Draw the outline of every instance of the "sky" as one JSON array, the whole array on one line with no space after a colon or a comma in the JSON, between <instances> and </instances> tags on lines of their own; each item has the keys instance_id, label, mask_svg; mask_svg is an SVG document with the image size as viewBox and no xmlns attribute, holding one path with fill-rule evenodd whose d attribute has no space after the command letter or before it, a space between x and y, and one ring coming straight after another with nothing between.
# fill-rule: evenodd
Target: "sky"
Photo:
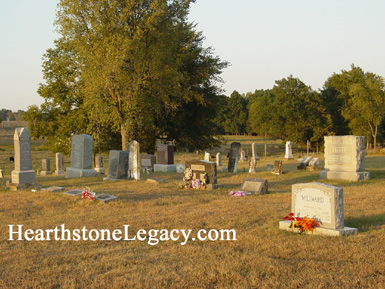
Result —
<instances>
[{"instance_id":1,"label":"sky","mask_svg":"<svg viewBox=\"0 0 385 289\"><path fill-rule=\"evenodd\" d=\"M231 64L222 74L224 94L229 95L235 90L241 93L253 92L257 89L268 89L274 87L275 81L292 75L298 78L314 90L322 89L324 82L334 73L339 73L343 70L349 70L352 64L366 70L385 77L385 18L383 14L385 10L385 0L324 0L320 1L302 0L198 0L191 6L189 21L196 23L196 29L203 32L205 39L202 46L212 48L217 56ZM40 105L44 99L37 94L38 84L44 82L42 76L42 57L46 50L53 47L53 41L60 36L54 32L54 23L58 0L0 0L0 109L25 110L32 104Z\"/></svg>"}]
</instances>

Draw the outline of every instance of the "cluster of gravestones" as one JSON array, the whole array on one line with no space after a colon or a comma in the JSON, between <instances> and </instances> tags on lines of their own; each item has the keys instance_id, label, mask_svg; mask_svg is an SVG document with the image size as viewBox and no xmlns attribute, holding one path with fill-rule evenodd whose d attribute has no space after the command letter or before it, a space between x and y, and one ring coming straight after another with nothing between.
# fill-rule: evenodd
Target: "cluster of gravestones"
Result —
<instances>
[{"instance_id":1,"label":"cluster of gravestones","mask_svg":"<svg viewBox=\"0 0 385 289\"><path fill-rule=\"evenodd\" d=\"M129 145L129 152L118 150L111 150L109 156L109 164L107 176L104 180L131 179L140 180L140 172L183 172L188 167L193 173L193 178L202 180L203 176L208 177L208 188L215 188L217 184L217 167L221 166L221 156L219 152L216 156L216 162L210 162L210 153L205 153L205 159L188 161L184 164L174 164L174 147L170 145L157 145L157 157L148 154L142 155L140 163L139 143L133 140ZM297 216L303 216L307 215L316 218L321 224L316 233L331 235L347 235L356 233L358 229L344 227L343 208L343 189L320 183L309 183L307 184L295 184L292 188L292 212ZM354 136L325 136L325 170L320 172L320 179L340 179L352 181L369 180L370 174L364 171L365 147L364 137ZM93 141L91 136L83 134L73 136L71 148L71 165L64 173L63 166L63 159L61 153L56 153L56 166L55 175L60 176L64 175L68 178L91 177L104 172L102 156L96 157L95 168L92 167ZM32 187L41 188L36 182L36 173L32 170L31 153L31 139L27 128L16 128L14 136L15 157L14 155L15 168L12 172L12 181L6 184L13 190ZM230 172L237 172L238 161L245 161L245 156L239 142L233 142L230 148L228 166L221 169ZM255 193L260 194L267 193L267 180L255 178L243 179L241 190L249 194ZM319 158L306 157L298 164L298 169L314 170L319 164ZM249 172L255 172L255 165L258 158L256 151L256 145L252 143L252 156L250 162ZM43 159L41 175L51 175L49 159ZM282 173L282 161L276 161L271 172L278 175ZM285 158L289 159L293 158L291 142L286 142ZM116 196L100 195L100 200L105 201L116 200ZM283 221L279 223L281 229L290 230L287 221ZM73 190L65 194L72 195L81 195L82 190Z\"/></svg>"}]
</instances>

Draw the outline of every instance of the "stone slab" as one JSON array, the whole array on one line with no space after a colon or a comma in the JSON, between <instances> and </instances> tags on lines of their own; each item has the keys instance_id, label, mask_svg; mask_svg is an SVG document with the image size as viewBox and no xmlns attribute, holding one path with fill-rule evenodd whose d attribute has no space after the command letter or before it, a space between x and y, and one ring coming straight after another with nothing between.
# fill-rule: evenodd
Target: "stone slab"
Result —
<instances>
[{"instance_id":1,"label":"stone slab","mask_svg":"<svg viewBox=\"0 0 385 289\"><path fill-rule=\"evenodd\" d=\"M105 194L98 194L100 195L96 195L95 199L99 201L101 201L105 203L112 202L110 201L115 201L119 198L116 196Z\"/></svg>"},{"instance_id":2,"label":"stone slab","mask_svg":"<svg viewBox=\"0 0 385 289\"><path fill-rule=\"evenodd\" d=\"M154 172L176 172L176 165L157 164L155 164L154 167Z\"/></svg>"},{"instance_id":3,"label":"stone slab","mask_svg":"<svg viewBox=\"0 0 385 289\"><path fill-rule=\"evenodd\" d=\"M63 193L63 194L73 196L81 196L83 191L84 190L82 190L75 189L70 191L64 192Z\"/></svg>"},{"instance_id":4,"label":"stone slab","mask_svg":"<svg viewBox=\"0 0 385 289\"><path fill-rule=\"evenodd\" d=\"M37 183L28 183L22 184L10 183L8 180L6 183L6 187L10 189L11 191L24 190L39 190L41 189L41 185Z\"/></svg>"},{"instance_id":5,"label":"stone slab","mask_svg":"<svg viewBox=\"0 0 385 289\"><path fill-rule=\"evenodd\" d=\"M49 187L47 188L43 188L42 191L57 192L63 191L66 189L63 187Z\"/></svg>"},{"instance_id":6,"label":"stone slab","mask_svg":"<svg viewBox=\"0 0 385 289\"><path fill-rule=\"evenodd\" d=\"M32 184L36 182L36 175L35 171L31 170L28 170L20 171L15 170L11 172L12 178L12 183L17 184Z\"/></svg>"},{"instance_id":7,"label":"stone slab","mask_svg":"<svg viewBox=\"0 0 385 289\"><path fill-rule=\"evenodd\" d=\"M247 178L249 179L244 179L241 186L240 191L243 191L247 193L263 195L268 193L268 182L266 179L256 178Z\"/></svg>"},{"instance_id":8,"label":"stone slab","mask_svg":"<svg viewBox=\"0 0 385 289\"><path fill-rule=\"evenodd\" d=\"M356 172L336 171L321 171L320 174L320 178L322 179L341 180L353 181L368 180L370 179L370 172Z\"/></svg>"},{"instance_id":9,"label":"stone slab","mask_svg":"<svg viewBox=\"0 0 385 289\"><path fill-rule=\"evenodd\" d=\"M177 163L176 166L176 172L179 173L184 173L186 167L184 163Z\"/></svg>"},{"instance_id":10,"label":"stone slab","mask_svg":"<svg viewBox=\"0 0 385 289\"><path fill-rule=\"evenodd\" d=\"M346 236L353 235L358 233L358 229L356 228L346 227L339 229L331 229L319 227L317 227L311 232L306 232L306 234L320 235L329 236ZM291 222L289 221L284 220L279 222L279 229L282 230L288 231L294 233L298 233L300 232L298 228L290 228L290 226Z\"/></svg>"},{"instance_id":11,"label":"stone slab","mask_svg":"<svg viewBox=\"0 0 385 289\"><path fill-rule=\"evenodd\" d=\"M98 173L93 169L79 169L71 167L68 167L66 170L66 178L74 178L89 177L93 177L98 176Z\"/></svg>"}]
</instances>

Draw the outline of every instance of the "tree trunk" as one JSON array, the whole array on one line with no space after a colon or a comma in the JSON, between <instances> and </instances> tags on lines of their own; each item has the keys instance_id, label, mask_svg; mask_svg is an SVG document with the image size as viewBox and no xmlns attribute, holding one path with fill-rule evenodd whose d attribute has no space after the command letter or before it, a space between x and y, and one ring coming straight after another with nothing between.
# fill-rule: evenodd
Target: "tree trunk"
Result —
<instances>
[{"instance_id":1,"label":"tree trunk","mask_svg":"<svg viewBox=\"0 0 385 289\"><path fill-rule=\"evenodd\" d=\"M128 136L128 131L124 125L122 124L121 123L121 128L122 144L122 149L123 151L127 151L127 152L129 151Z\"/></svg>"}]
</instances>

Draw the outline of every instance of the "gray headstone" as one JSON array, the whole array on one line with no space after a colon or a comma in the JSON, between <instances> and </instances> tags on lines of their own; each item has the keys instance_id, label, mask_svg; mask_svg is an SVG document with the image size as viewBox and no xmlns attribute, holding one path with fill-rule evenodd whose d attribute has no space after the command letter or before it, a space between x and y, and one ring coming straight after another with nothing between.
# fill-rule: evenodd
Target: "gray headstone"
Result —
<instances>
[{"instance_id":1,"label":"gray headstone","mask_svg":"<svg viewBox=\"0 0 385 289\"><path fill-rule=\"evenodd\" d=\"M32 184L36 183L35 171L32 170L31 149L31 141L28 129L26 128L16 128L14 135L14 143L15 155L14 157L15 169L12 173L12 184Z\"/></svg>"},{"instance_id":2,"label":"gray headstone","mask_svg":"<svg viewBox=\"0 0 385 289\"><path fill-rule=\"evenodd\" d=\"M193 171L193 179L198 179L202 181L204 180L203 176L207 173L208 177L207 184L217 184L217 168L216 163L202 160L190 160L192 161L187 161L185 164L186 169L189 168Z\"/></svg>"},{"instance_id":3,"label":"gray headstone","mask_svg":"<svg viewBox=\"0 0 385 289\"><path fill-rule=\"evenodd\" d=\"M240 190L249 193L256 194L260 194L260 195L269 193L268 192L268 182L266 179L254 178L250 178L248 179L244 179L241 186Z\"/></svg>"},{"instance_id":4,"label":"gray headstone","mask_svg":"<svg viewBox=\"0 0 385 289\"><path fill-rule=\"evenodd\" d=\"M231 145L229 155L228 168L228 172L237 172L238 162L240 151L241 144L238 142L233 142Z\"/></svg>"},{"instance_id":5,"label":"gray headstone","mask_svg":"<svg viewBox=\"0 0 385 289\"><path fill-rule=\"evenodd\" d=\"M105 194L100 194L95 197L96 200L101 201L104 203L108 203L108 202L117 200L119 198L116 196Z\"/></svg>"},{"instance_id":6,"label":"gray headstone","mask_svg":"<svg viewBox=\"0 0 385 289\"><path fill-rule=\"evenodd\" d=\"M145 155L141 155L141 168L145 168L146 167L153 171L154 167L154 166L156 163L156 157L155 155L147 154L143 154Z\"/></svg>"},{"instance_id":7,"label":"gray headstone","mask_svg":"<svg viewBox=\"0 0 385 289\"><path fill-rule=\"evenodd\" d=\"M103 157L101 156L96 156L95 159L95 169L94 167L95 171L96 171L101 174L104 174L105 171L103 163Z\"/></svg>"},{"instance_id":8,"label":"gray headstone","mask_svg":"<svg viewBox=\"0 0 385 289\"><path fill-rule=\"evenodd\" d=\"M73 196L81 196L83 191L81 190L75 189L70 191L64 192L63 193L63 194Z\"/></svg>"},{"instance_id":9,"label":"gray headstone","mask_svg":"<svg viewBox=\"0 0 385 289\"><path fill-rule=\"evenodd\" d=\"M52 174L52 172L50 170L50 159L46 158L44 159L42 159L42 170L39 174L43 176Z\"/></svg>"},{"instance_id":10,"label":"gray headstone","mask_svg":"<svg viewBox=\"0 0 385 289\"><path fill-rule=\"evenodd\" d=\"M82 134L80 135L76 135L72 137L71 154L71 166L67 168L66 173L66 177L69 178L90 177L97 176L97 172L92 168L93 160L92 162L93 152L93 140L91 136L86 134Z\"/></svg>"},{"instance_id":11,"label":"gray headstone","mask_svg":"<svg viewBox=\"0 0 385 289\"><path fill-rule=\"evenodd\" d=\"M124 179L128 178L128 164L129 154L127 151L117 150L111 150L109 154L109 159L108 174L106 179Z\"/></svg>"},{"instance_id":12,"label":"gray headstone","mask_svg":"<svg viewBox=\"0 0 385 289\"><path fill-rule=\"evenodd\" d=\"M56 176L60 176L65 175L65 173L63 169L63 158L61 153L59 152L57 152L55 158L56 156L56 167L55 174Z\"/></svg>"},{"instance_id":13,"label":"gray headstone","mask_svg":"<svg viewBox=\"0 0 385 289\"><path fill-rule=\"evenodd\" d=\"M221 159L221 153L218 152L216 155L216 161L217 167L218 167L222 166Z\"/></svg>"}]
</instances>

